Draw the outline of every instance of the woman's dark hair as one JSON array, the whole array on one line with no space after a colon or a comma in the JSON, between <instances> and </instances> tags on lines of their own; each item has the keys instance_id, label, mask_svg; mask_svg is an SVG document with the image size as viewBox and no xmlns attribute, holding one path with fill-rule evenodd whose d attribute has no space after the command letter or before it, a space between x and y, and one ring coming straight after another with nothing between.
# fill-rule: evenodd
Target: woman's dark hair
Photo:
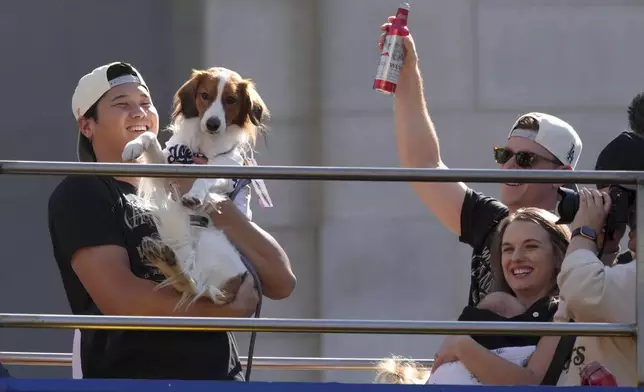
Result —
<instances>
[{"instance_id":1,"label":"woman's dark hair","mask_svg":"<svg viewBox=\"0 0 644 392\"><path fill-rule=\"evenodd\" d=\"M545 210L532 207L526 207L518 210L501 221L497 227L493 238L490 256L490 262L493 278L492 288L490 292L500 291L515 295L505 279L501 263L502 243L503 237L507 228L512 222L517 221L533 222L537 224L547 232L553 246L553 250L557 274L563 261L570 239L571 233L566 225L556 225L557 216ZM558 295L558 289L555 282L551 295L554 296Z\"/></svg>"}]
</instances>

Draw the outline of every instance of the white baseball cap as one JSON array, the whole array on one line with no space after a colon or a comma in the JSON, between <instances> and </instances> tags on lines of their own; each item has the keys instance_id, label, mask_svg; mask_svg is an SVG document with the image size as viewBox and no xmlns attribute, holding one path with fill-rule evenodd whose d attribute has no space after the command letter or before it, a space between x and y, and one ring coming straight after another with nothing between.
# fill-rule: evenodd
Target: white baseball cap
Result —
<instances>
[{"instance_id":1,"label":"white baseball cap","mask_svg":"<svg viewBox=\"0 0 644 392\"><path fill-rule=\"evenodd\" d=\"M554 116L547 114L535 112L531 112L520 116L511 128L508 138L513 136L524 137L534 141L545 148L564 164L569 164L574 170L579 160L582 150L582 141L572 126L566 122ZM517 128L520 120L526 117L533 117L538 123L538 130L522 129Z\"/></svg>"},{"instance_id":2,"label":"white baseball cap","mask_svg":"<svg viewBox=\"0 0 644 392\"><path fill-rule=\"evenodd\" d=\"M141 75L132 65L122 62L113 62L99 67L82 77L79 81L72 98L72 110L77 121L106 93L113 87L127 83L137 83L149 90ZM77 148L78 160L84 162L96 162L95 155L90 140L79 131Z\"/></svg>"}]
</instances>

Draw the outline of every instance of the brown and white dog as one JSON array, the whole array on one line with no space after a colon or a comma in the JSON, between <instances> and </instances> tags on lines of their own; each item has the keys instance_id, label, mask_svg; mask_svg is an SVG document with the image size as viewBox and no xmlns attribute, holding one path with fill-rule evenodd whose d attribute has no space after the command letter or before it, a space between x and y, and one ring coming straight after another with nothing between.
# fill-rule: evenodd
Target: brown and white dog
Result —
<instances>
[{"instance_id":1,"label":"brown and white dog","mask_svg":"<svg viewBox=\"0 0 644 392\"><path fill-rule=\"evenodd\" d=\"M185 295L180 303L194 300L205 295L218 304L230 302L248 271L236 249L222 231L213 226L208 213L211 204L225 199L234 188L235 181L231 179L197 179L188 193L178 196L167 178L143 178L138 192L157 227L159 238L145 238L142 248L144 258L161 270L168 279L164 284L171 284ZM144 163L193 163L193 156L202 156L208 159L208 165L245 165L260 132L264 130L264 122L269 113L252 80L243 78L237 73L226 68L215 67L204 70L194 70L190 79L175 93L169 130L173 133L163 149L152 131L144 133L126 145L122 155L124 161L140 160ZM249 206L237 205L242 209Z\"/></svg>"}]
</instances>

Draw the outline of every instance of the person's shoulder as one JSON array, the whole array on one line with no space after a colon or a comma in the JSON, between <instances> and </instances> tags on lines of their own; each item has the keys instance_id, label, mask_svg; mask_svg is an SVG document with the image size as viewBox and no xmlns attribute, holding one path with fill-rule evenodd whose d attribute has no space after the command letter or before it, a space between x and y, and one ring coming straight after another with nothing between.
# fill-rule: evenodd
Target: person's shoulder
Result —
<instances>
[{"instance_id":1,"label":"person's shoulder","mask_svg":"<svg viewBox=\"0 0 644 392\"><path fill-rule=\"evenodd\" d=\"M635 271L636 270L637 260L638 259L634 258L631 261L614 265L610 267L607 268L610 270L614 270L620 272L618 273L623 273L627 276L629 275L628 274Z\"/></svg>"},{"instance_id":2,"label":"person's shoulder","mask_svg":"<svg viewBox=\"0 0 644 392\"><path fill-rule=\"evenodd\" d=\"M467 188L465 196L465 200L471 203L482 204L489 205L499 209L500 213L508 213L509 209L507 206L497 199L493 197L487 196L481 192L476 191L470 188Z\"/></svg>"},{"instance_id":3,"label":"person's shoulder","mask_svg":"<svg viewBox=\"0 0 644 392\"><path fill-rule=\"evenodd\" d=\"M548 322L553 320L558 310L560 303L560 299L556 296L552 296L548 295L538 300L523 313L518 321L539 321Z\"/></svg>"},{"instance_id":4,"label":"person's shoulder","mask_svg":"<svg viewBox=\"0 0 644 392\"><path fill-rule=\"evenodd\" d=\"M58 206L99 197L103 198L109 195L108 180L99 176L89 175L74 175L66 177L55 187L50 196L48 205L50 210Z\"/></svg>"},{"instance_id":5,"label":"person's shoulder","mask_svg":"<svg viewBox=\"0 0 644 392\"><path fill-rule=\"evenodd\" d=\"M101 184L104 180L97 176L83 175L72 175L64 178L54 189L50 196L50 200L66 196L72 194L76 195L79 194L86 194L96 192L102 188Z\"/></svg>"},{"instance_id":6,"label":"person's shoulder","mask_svg":"<svg viewBox=\"0 0 644 392\"><path fill-rule=\"evenodd\" d=\"M634 259L632 252L630 250L626 250L618 255L615 261L614 265L621 265L631 263Z\"/></svg>"},{"instance_id":7,"label":"person's shoulder","mask_svg":"<svg viewBox=\"0 0 644 392\"><path fill-rule=\"evenodd\" d=\"M507 206L495 198L483 194L468 188L465 197L461 214L461 218L462 242L467 242L476 247L481 245L490 238L489 234L500 222L508 216L510 212ZM469 237L469 241L463 241Z\"/></svg>"},{"instance_id":8,"label":"person's shoulder","mask_svg":"<svg viewBox=\"0 0 644 392\"><path fill-rule=\"evenodd\" d=\"M477 307L478 306L467 306L463 308L461 315L458 317L458 321L507 321L510 319L498 314L491 310Z\"/></svg>"}]
</instances>

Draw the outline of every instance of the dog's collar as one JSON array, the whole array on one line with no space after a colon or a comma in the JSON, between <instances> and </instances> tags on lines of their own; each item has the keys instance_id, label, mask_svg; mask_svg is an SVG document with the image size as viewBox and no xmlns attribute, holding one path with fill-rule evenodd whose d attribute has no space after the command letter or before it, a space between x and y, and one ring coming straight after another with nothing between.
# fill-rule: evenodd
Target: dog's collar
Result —
<instances>
[{"instance_id":1,"label":"dog's collar","mask_svg":"<svg viewBox=\"0 0 644 392\"><path fill-rule=\"evenodd\" d=\"M196 226L206 228L208 227L209 220L206 217L198 215L190 215L190 221L192 226Z\"/></svg>"},{"instance_id":2,"label":"dog's collar","mask_svg":"<svg viewBox=\"0 0 644 392\"><path fill-rule=\"evenodd\" d=\"M237 142L228 150L217 155L225 155L230 153L241 146L239 142ZM207 157L203 154L199 152L190 151L193 158L202 158L207 159Z\"/></svg>"}]
</instances>

